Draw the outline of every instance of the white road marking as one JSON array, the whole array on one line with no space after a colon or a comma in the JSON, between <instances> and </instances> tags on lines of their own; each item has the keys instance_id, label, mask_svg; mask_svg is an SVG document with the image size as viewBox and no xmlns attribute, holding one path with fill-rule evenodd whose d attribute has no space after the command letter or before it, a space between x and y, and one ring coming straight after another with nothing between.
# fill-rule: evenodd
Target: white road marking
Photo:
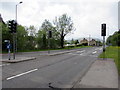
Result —
<instances>
[{"instance_id":1,"label":"white road marking","mask_svg":"<svg viewBox=\"0 0 120 90\"><path fill-rule=\"evenodd\" d=\"M3 64L1 65L0 66L0 67L9 65L11 64Z\"/></svg>"},{"instance_id":2,"label":"white road marking","mask_svg":"<svg viewBox=\"0 0 120 90\"><path fill-rule=\"evenodd\" d=\"M35 71L39 69L34 69L29 71L28 71L14 76L7 78L7 80L8 80L21 76Z\"/></svg>"},{"instance_id":3,"label":"white road marking","mask_svg":"<svg viewBox=\"0 0 120 90\"><path fill-rule=\"evenodd\" d=\"M94 54L98 52L96 51L95 51L91 53L93 53Z\"/></svg>"},{"instance_id":4,"label":"white road marking","mask_svg":"<svg viewBox=\"0 0 120 90\"><path fill-rule=\"evenodd\" d=\"M76 51L78 52L82 52L81 53L86 51L84 50L80 51Z\"/></svg>"},{"instance_id":5,"label":"white road marking","mask_svg":"<svg viewBox=\"0 0 120 90\"><path fill-rule=\"evenodd\" d=\"M94 49L97 50L98 50L98 48Z\"/></svg>"}]
</instances>

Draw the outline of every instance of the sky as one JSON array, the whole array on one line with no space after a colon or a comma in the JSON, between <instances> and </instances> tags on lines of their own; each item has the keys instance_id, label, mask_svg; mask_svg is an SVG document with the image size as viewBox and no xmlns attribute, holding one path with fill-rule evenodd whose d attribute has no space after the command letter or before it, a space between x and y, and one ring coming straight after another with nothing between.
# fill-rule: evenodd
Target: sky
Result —
<instances>
[{"instance_id":1,"label":"sky","mask_svg":"<svg viewBox=\"0 0 120 90\"><path fill-rule=\"evenodd\" d=\"M106 23L107 32L107 36L106 37L113 34L114 32L118 30L118 1L120 0L1 0L0 3L0 12L3 19L6 23L6 21L15 19L15 7L17 3L17 12L18 10L17 17L17 22L22 25L25 26L30 27L28 26L33 25L37 28L35 29L38 30L45 19L49 20L52 23L55 19L55 17L58 17L66 13L72 20L74 24L74 26L76 30L65 37L65 39L70 40L73 38L73 39L77 39L87 37L102 39L101 34L101 25L102 23ZM21 1L24 3L18 4Z\"/></svg>"}]
</instances>

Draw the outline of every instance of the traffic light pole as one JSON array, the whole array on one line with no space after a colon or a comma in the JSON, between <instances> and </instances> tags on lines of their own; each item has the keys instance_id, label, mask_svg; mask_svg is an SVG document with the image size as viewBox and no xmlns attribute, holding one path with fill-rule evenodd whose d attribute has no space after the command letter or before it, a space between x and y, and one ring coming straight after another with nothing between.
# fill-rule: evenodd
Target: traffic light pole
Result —
<instances>
[{"instance_id":1,"label":"traffic light pole","mask_svg":"<svg viewBox=\"0 0 120 90\"><path fill-rule=\"evenodd\" d=\"M103 36L103 52L105 52L105 36Z\"/></svg>"},{"instance_id":2,"label":"traffic light pole","mask_svg":"<svg viewBox=\"0 0 120 90\"><path fill-rule=\"evenodd\" d=\"M50 54L50 38L48 38L48 54Z\"/></svg>"},{"instance_id":3,"label":"traffic light pole","mask_svg":"<svg viewBox=\"0 0 120 90\"><path fill-rule=\"evenodd\" d=\"M15 59L15 33L13 33L13 59Z\"/></svg>"},{"instance_id":4,"label":"traffic light pole","mask_svg":"<svg viewBox=\"0 0 120 90\"><path fill-rule=\"evenodd\" d=\"M101 35L102 37L103 35L103 60L105 57L105 42L106 30L106 24L104 22L101 26L101 32L102 30Z\"/></svg>"},{"instance_id":5,"label":"traffic light pole","mask_svg":"<svg viewBox=\"0 0 120 90\"><path fill-rule=\"evenodd\" d=\"M104 51L103 56L103 61L105 58L105 36L103 36L103 53Z\"/></svg>"}]
</instances>

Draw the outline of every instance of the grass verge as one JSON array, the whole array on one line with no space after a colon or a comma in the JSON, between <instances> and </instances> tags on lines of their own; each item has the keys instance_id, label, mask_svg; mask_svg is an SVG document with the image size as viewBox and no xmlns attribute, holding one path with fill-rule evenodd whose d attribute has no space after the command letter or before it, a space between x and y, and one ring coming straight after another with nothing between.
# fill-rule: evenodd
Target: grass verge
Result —
<instances>
[{"instance_id":1,"label":"grass verge","mask_svg":"<svg viewBox=\"0 0 120 90\"><path fill-rule=\"evenodd\" d=\"M116 46L109 46L111 47L107 47L106 50L106 51L99 55L99 58L111 58L115 60L116 66L117 66L119 75L120 75L120 55L119 57L120 53L120 47Z\"/></svg>"},{"instance_id":2,"label":"grass verge","mask_svg":"<svg viewBox=\"0 0 120 90\"><path fill-rule=\"evenodd\" d=\"M66 47L62 48L50 49L41 49L31 50L27 50L17 51L20 52L31 52L42 51L55 50L63 50L76 49L89 47L93 47L91 46L78 46L80 47L75 46L73 47ZM9 53L6 51L8 50L1 52L4 54Z\"/></svg>"}]
</instances>

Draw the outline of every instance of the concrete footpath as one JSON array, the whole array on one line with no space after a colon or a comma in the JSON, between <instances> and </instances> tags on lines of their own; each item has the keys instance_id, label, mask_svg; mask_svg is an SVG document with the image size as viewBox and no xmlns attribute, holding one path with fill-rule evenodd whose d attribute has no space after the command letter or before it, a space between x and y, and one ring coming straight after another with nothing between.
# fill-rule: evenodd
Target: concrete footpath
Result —
<instances>
[{"instance_id":1,"label":"concrete footpath","mask_svg":"<svg viewBox=\"0 0 120 90\"><path fill-rule=\"evenodd\" d=\"M31 60L35 60L37 58L33 57L16 57L14 60L13 58L9 60L7 59L2 59L2 62L11 63L16 63L26 61Z\"/></svg>"},{"instance_id":2,"label":"concrete footpath","mask_svg":"<svg viewBox=\"0 0 120 90\"><path fill-rule=\"evenodd\" d=\"M104 60L96 60L92 65L88 71L82 79L77 84L74 88L118 88L118 73L114 60L110 59L106 59Z\"/></svg>"}]
</instances>

